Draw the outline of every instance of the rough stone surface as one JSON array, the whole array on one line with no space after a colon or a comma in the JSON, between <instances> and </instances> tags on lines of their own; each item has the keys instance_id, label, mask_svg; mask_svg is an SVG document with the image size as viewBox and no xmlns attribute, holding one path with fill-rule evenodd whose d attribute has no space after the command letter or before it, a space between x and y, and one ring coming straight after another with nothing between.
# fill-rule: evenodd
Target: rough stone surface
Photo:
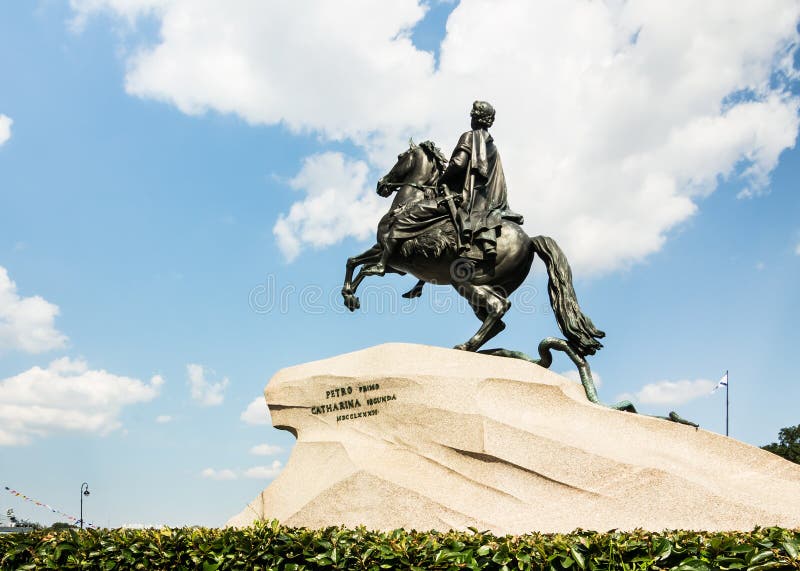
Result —
<instances>
[{"instance_id":1,"label":"rough stone surface","mask_svg":"<svg viewBox=\"0 0 800 571\"><path fill-rule=\"evenodd\" d=\"M755 525L800 528L800 466L731 438L658 419L612 410L587 402L580 385L540 367L523 361L418 345L390 344L288 368L276 373L264 391L274 426L295 432L298 441L284 470L246 509L230 520L228 525L247 525L258 519L277 519L289 526L364 525L371 529L463 529L472 526L499 534L544 531L675 528L713 530L751 530ZM328 411L326 406L352 400L361 406ZM336 389L350 388L353 393L336 397ZM392 397L371 406L368 399Z\"/></svg>"}]
</instances>

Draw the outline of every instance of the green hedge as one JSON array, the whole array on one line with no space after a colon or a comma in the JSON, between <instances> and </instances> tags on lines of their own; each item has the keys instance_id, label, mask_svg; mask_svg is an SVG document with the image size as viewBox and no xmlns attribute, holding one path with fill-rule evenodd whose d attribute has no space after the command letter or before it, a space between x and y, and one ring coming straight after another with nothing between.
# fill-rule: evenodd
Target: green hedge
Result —
<instances>
[{"instance_id":1,"label":"green hedge","mask_svg":"<svg viewBox=\"0 0 800 571\"><path fill-rule=\"evenodd\" d=\"M287 528L275 521L241 529L189 528L133 530L41 531L0 536L0 569L198 569L206 571L228 569L246 570L355 569L527 569L560 571L564 569L670 569L679 571L729 569L800 569L800 531L777 528L757 528L751 532L729 532L723 533L680 531L651 532L643 531L598 533L578 530L570 534L534 534L499 537L476 530L465 532L408 532L401 530L385 533L358 529L332 528L317 530Z\"/></svg>"}]
</instances>

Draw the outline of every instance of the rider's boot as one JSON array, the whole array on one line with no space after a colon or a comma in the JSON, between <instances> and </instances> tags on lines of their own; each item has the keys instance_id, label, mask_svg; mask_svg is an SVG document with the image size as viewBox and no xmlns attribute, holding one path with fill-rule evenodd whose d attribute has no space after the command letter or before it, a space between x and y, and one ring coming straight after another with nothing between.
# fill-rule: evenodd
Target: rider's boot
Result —
<instances>
[{"instance_id":1,"label":"rider's boot","mask_svg":"<svg viewBox=\"0 0 800 571\"><path fill-rule=\"evenodd\" d=\"M380 260L374 265L364 269L363 272L367 275L376 275L381 276L385 275L388 261L395 249L398 240L386 237L386 241L382 243L382 251Z\"/></svg>"}]
</instances>

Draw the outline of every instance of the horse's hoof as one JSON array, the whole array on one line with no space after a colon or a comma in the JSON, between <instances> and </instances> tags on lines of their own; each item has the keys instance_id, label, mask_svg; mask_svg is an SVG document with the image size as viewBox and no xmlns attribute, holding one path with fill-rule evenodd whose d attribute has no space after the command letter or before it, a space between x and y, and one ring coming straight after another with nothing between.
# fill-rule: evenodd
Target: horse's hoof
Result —
<instances>
[{"instance_id":1,"label":"horse's hoof","mask_svg":"<svg viewBox=\"0 0 800 571\"><path fill-rule=\"evenodd\" d=\"M344 305L352 312L359 308L360 308L360 301L358 297L351 294L343 295L344 299Z\"/></svg>"},{"instance_id":2,"label":"horse's hoof","mask_svg":"<svg viewBox=\"0 0 800 571\"><path fill-rule=\"evenodd\" d=\"M455 346L454 347L455 350L467 351L471 350L466 342Z\"/></svg>"}]
</instances>

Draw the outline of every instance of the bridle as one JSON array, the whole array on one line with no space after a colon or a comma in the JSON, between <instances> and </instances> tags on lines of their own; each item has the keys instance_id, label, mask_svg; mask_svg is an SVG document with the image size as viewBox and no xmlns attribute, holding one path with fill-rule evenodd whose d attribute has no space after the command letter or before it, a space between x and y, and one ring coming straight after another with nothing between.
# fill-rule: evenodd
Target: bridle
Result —
<instances>
[{"instance_id":1,"label":"bridle","mask_svg":"<svg viewBox=\"0 0 800 571\"><path fill-rule=\"evenodd\" d=\"M436 190L439 186L435 184L431 185L427 185L419 183L409 182L385 182L380 185L383 187L391 187L400 188L406 186L425 192L427 190ZM441 174L440 170L436 162L432 160L434 166L432 174L432 178L437 179Z\"/></svg>"}]
</instances>

